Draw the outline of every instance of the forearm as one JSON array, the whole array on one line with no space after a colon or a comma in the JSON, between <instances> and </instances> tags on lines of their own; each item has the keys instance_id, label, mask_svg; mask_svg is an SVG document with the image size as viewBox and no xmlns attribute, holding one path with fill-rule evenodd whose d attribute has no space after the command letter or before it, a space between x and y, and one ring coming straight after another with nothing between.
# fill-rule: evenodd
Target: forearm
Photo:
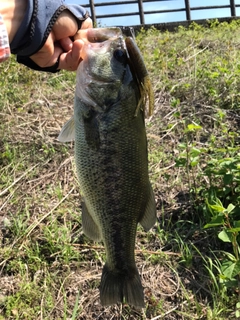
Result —
<instances>
[{"instance_id":1,"label":"forearm","mask_svg":"<svg viewBox=\"0 0 240 320\"><path fill-rule=\"evenodd\" d=\"M8 34L9 38L9 42L11 43L23 19L27 6L27 0L0 0L0 12L2 16L7 29Z\"/></svg>"}]
</instances>

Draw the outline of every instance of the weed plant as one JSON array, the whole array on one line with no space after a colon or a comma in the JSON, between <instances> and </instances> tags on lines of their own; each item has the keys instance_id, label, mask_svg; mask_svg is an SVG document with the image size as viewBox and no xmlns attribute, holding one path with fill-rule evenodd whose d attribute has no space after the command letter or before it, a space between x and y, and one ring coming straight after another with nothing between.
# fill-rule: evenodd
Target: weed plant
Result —
<instances>
[{"instance_id":1,"label":"weed plant","mask_svg":"<svg viewBox=\"0 0 240 320\"><path fill-rule=\"evenodd\" d=\"M136 39L141 50L152 80L155 94L155 108L153 116L146 120L149 152L149 171L156 198L158 219L156 226L146 234L139 226L136 244L136 258L144 287L146 307L143 311L133 309L126 305L103 308L100 304L98 290L105 253L101 243L94 243L84 236L81 225L80 195L74 167L73 144L60 144L56 139L62 126L72 115L75 84L75 73L62 72L52 75L35 72L15 63L14 58L0 66L0 136L0 319L147 319L183 320L188 319L220 320L240 318L239 282L240 270L240 145L239 133L240 117L239 113L240 71L240 22L220 23L215 19L205 28L194 23L188 28L179 27L175 32L162 32L153 28L139 31Z\"/></svg>"}]
</instances>

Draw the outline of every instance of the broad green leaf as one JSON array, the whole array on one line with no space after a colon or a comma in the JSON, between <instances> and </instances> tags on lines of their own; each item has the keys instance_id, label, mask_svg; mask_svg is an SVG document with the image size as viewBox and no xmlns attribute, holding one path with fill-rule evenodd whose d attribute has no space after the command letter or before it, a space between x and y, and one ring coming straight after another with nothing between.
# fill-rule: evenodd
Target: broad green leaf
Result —
<instances>
[{"instance_id":1,"label":"broad green leaf","mask_svg":"<svg viewBox=\"0 0 240 320\"><path fill-rule=\"evenodd\" d=\"M232 158L224 158L220 160L219 161L219 162L221 166L224 166L229 167L227 166L231 165L232 161Z\"/></svg>"},{"instance_id":2,"label":"broad green leaf","mask_svg":"<svg viewBox=\"0 0 240 320\"><path fill-rule=\"evenodd\" d=\"M218 215L214 217L213 217L209 223L204 226L205 229L208 228L219 226L224 224L224 216L222 215Z\"/></svg>"},{"instance_id":3,"label":"broad green leaf","mask_svg":"<svg viewBox=\"0 0 240 320\"><path fill-rule=\"evenodd\" d=\"M236 220L233 222L234 228L240 228L240 220Z\"/></svg>"},{"instance_id":4,"label":"broad green leaf","mask_svg":"<svg viewBox=\"0 0 240 320\"><path fill-rule=\"evenodd\" d=\"M198 156L201 152L202 151L195 147L192 147L190 151L190 153L193 157Z\"/></svg>"},{"instance_id":5,"label":"broad green leaf","mask_svg":"<svg viewBox=\"0 0 240 320\"><path fill-rule=\"evenodd\" d=\"M230 233L236 233L240 232L240 227L236 228L229 228L228 231Z\"/></svg>"},{"instance_id":6,"label":"broad green leaf","mask_svg":"<svg viewBox=\"0 0 240 320\"><path fill-rule=\"evenodd\" d=\"M193 167L197 165L198 163L199 165L199 157L195 157L191 159L190 165Z\"/></svg>"},{"instance_id":7,"label":"broad green leaf","mask_svg":"<svg viewBox=\"0 0 240 320\"><path fill-rule=\"evenodd\" d=\"M235 206L234 205L230 203L227 208L228 209L226 209L228 214L232 212L235 208ZM240 222L240 221L239 220L239 222ZM240 224L239 225L240 227Z\"/></svg>"},{"instance_id":8,"label":"broad green leaf","mask_svg":"<svg viewBox=\"0 0 240 320\"><path fill-rule=\"evenodd\" d=\"M232 234L230 233L228 233L225 229L223 230L218 234L218 238L224 242L232 242Z\"/></svg>"},{"instance_id":9,"label":"broad green leaf","mask_svg":"<svg viewBox=\"0 0 240 320\"><path fill-rule=\"evenodd\" d=\"M214 204L210 204L208 203L209 208L211 208L211 209L220 213L221 211L221 213L224 212L225 209L221 201L219 200L221 199L216 198L216 201L215 199Z\"/></svg>"},{"instance_id":10,"label":"broad green leaf","mask_svg":"<svg viewBox=\"0 0 240 320\"><path fill-rule=\"evenodd\" d=\"M233 262L237 262L236 257L232 254L228 252L225 251L224 253L227 257L227 258Z\"/></svg>"},{"instance_id":11,"label":"broad green leaf","mask_svg":"<svg viewBox=\"0 0 240 320\"><path fill-rule=\"evenodd\" d=\"M238 285L238 281L235 279L231 279L231 280L226 278L222 280L221 277L219 277L219 282L222 284L224 284L224 287L229 288L236 288ZM224 277L222 274L221 276Z\"/></svg>"},{"instance_id":12,"label":"broad green leaf","mask_svg":"<svg viewBox=\"0 0 240 320\"><path fill-rule=\"evenodd\" d=\"M233 278L233 274L235 266L235 263L231 261L227 260L223 262L221 268L223 275L229 279L232 279Z\"/></svg>"},{"instance_id":13,"label":"broad green leaf","mask_svg":"<svg viewBox=\"0 0 240 320\"><path fill-rule=\"evenodd\" d=\"M240 231L240 220L235 220L237 221L233 221L233 227L228 229L229 232L233 233L234 232L235 233L239 233Z\"/></svg>"},{"instance_id":14,"label":"broad green leaf","mask_svg":"<svg viewBox=\"0 0 240 320\"><path fill-rule=\"evenodd\" d=\"M203 128L199 125L198 125L191 123L193 124L188 124L187 129L190 131L200 130Z\"/></svg>"},{"instance_id":15,"label":"broad green leaf","mask_svg":"<svg viewBox=\"0 0 240 320\"><path fill-rule=\"evenodd\" d=\"M185 158L177 158L176 160L175 158L175 163L176 167L182 167L186 166L187 162L187 159Z\"/></svg>"},{"instance_id":16,"label":"broad green leaf","mask_svg":"<svg viewBox=\"0 0 240 320\"><path fill-rule=\"evenodd\" d=\"M220 212L222 212L226 209L224 207L217 204L215 205L209 205L209 207L215 211Z\"/></svg>"},{"instance_id":17,"label":"broad green leaf","mask_svg":"<svg viewBox=\"0 0 240 320\"><path fill-rule=\"evenodd\" d=\"M179 145L179 148L184 149L186 149L187 146L186 143L179 143L178 147Z\"/></svg>"},{"instance_id":18,"label":"broad green leaf","mask_svg":"<svg viewBox=\"0 0 240 320\"><path fill-rule=\"evenodd\" d=\"M233 275L232 273L233 277L234 277L238 275L240 275L240 260L236 260L238 261L235 263L234 271L233 269Z\"/></svg>"}]
</instances>

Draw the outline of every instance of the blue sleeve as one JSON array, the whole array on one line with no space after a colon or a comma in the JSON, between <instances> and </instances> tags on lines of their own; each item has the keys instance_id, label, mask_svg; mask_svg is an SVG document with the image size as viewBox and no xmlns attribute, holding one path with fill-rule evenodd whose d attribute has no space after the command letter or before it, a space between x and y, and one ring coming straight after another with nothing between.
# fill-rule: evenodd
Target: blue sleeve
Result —
<instances>
[{"instance_id":1,"label":"blue sleeve","mask_svg":"<svg viewBox=\"0 0 240 320\"><path fill-rule=\"evenodd\" d=\"M78 5L71 5L65 4L64 0L28 0L28 7L26 11L25 16L20 27L15 36L13 40L10 44L11 52L18 55L20 57L28 57L39 51L41 49L50 33L54 24L59 16L64 10L68 10L75 16L79 26L79 30L83 20L84 20L89 16L87 11L82 7Z\"/></svg>"}]
</instances>

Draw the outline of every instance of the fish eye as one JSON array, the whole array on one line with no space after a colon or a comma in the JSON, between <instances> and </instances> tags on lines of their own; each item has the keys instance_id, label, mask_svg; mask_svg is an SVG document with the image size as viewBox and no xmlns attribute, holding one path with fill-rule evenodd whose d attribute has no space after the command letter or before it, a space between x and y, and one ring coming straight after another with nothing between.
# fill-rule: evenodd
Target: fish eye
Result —
<instances>
[{"instance_id":1,"label":"fish eye","mask_svg":"<svg viewBox=\"0 0 240 320\"><path fill-rule=\"evenodd\" d=\"M116 49L113 54L115 59L119 61L120 62L124 62L126 57L125 51L124 51L120 49Z\"/></svg>"}]
</instances>

